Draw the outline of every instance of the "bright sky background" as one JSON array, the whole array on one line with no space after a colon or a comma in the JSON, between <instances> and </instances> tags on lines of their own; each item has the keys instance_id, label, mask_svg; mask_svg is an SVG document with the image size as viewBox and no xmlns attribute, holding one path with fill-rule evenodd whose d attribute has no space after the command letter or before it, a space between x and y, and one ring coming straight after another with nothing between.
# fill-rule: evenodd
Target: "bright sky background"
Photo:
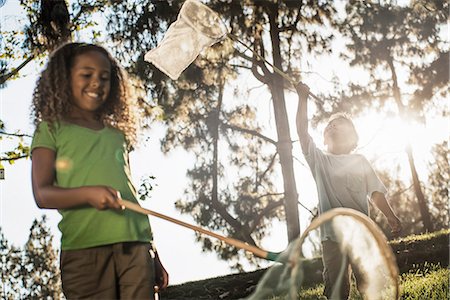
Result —
<instances>
[{"instance_id":1,"label":"bright sky background","mask_svg":"<svg viewBox=\"0 0 450 300\"><path fill-rule=\"evenodd\" d=\"M420 180L427 182L427 163L431 158L429 154L431 145L448 138L449 120L436 117L428 119L426 125L406 126L396 119L384 119L375 114L369 114L354 120L360 135L360 153L364 154L371 160L376 158L375 167L386 167L400 162L408 171L406 156L404 152L405 138L411 134ZM194 156L182 150L176 150L166 156L161 153L158 142L163 136L165 129L161 126L154 126L149 135L151 139L130 155L133 180L138 187L140 179L146 175L156 176L156 184L151 200L140 203L145 207L192 224L190 216L179 214L174 207L174 202L182 197L183 190L187 184L186 170L193 165ZM56 211L38 209L34 202L31 189L30 160L20 160L11 166L4 162L6 179L0 182L0 226L7 240L17 246L22 246L27 240L32 221L44 214L48 215L48 223L55 237L54 244L59 247L60 234L56 226L60 218ZM194 233L188 229L151 217L151 224L162 261L170 273L171 284L213 277L230 273L227 262L218 260L215 254L201 253L201 245L195 242ZM20 72L21 78L7 83L7 87L0 90L0 119L4 121L7 132L19 132L32 134L34 130L29 117L31 99L35 81L41 67L31 63ZM314 182L300 151L299 143L295 143L294 149L296 176L300 201L312 210L317 201ZM316 62L310 61L310 68L322 77L331 79L334 70L344 86L350 80L361 79L361 74L347 71L347 66L337 63L337 55ZM258 101L259 115L267 120L266 127L266 134L276 138L269 91L264 87L256 89L252 92L248 101ZM283 224L274 223L271 237L263 241L262 248L271 251L282 251L287 245L287 234ZM295 129L296 95L287 95L287 101L292 139L297 140ZM315 94L332 85L313 74L304 80ZM0 17L2 21L11 19L5 17L19 13L18 1L9 0L0 10ZM3 139L0 145L0 153L11 149L17 145L17 139L9 140ZM311 214L299 206L302 232L306 227ZM239 78L240 85L259 86L250 74ZM322 145L321 134L323 127L311 130L317 144ZM409 181L409 172L398 174ZM223 99L232 99L232 91L228 90L229 96ZM31 139L25 139L26 144L30 143Z\"/></svg>"}]
</instances>

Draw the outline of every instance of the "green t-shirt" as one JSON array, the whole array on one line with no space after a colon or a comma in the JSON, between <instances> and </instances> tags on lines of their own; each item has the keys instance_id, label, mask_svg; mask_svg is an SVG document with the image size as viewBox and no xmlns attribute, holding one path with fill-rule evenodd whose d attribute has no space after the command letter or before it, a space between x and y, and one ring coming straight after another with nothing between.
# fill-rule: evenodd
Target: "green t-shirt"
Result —
<instances>
[{"instance_id":1,"label":"green t-shirt","mask_svg":"<svg viewBox=\"0 0 450 300\"><path fill-rule=\"evenodd\" d=\"M41 122L35 132L31 147L31 151L36 148L43 147L56 151L56 174L55 185L64 188L74 188L84 186L100 185L109 186L121 192L121 198L137 203L135 189L132 185L128 161L128 155L124 135L118 130L108 127L98 130L93 130L73 124L62 122L54 125L51 130L47 122ZM61 243L61 250L72 250L129 241L138 241L147 242L151 241L152 237L149 221L147 216L127 210L122 211L110 210L98 210L90 206L85 206L77 208L58 210L63 217L58 226L62 234Z\"/></svg>"}]
</instances>

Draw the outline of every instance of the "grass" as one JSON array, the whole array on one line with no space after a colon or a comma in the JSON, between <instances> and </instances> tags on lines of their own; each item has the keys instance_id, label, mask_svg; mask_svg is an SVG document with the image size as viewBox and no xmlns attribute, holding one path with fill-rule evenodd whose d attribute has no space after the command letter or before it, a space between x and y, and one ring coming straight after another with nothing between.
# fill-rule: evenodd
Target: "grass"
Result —
<instances>
[{"instance_id":1,"label":"grass","mask_svg":"<svg viewBox=\"0 0 450 300\"><path fill-rule=\"evenodd\" d=\"M418 299L449 299L449 290L450 270L447 268L442 268L438 265L425 265L425 268L414 270L411 271L402 275L401 280L401 299L407 300Z\"/></svg>"},{"instance_id":2,"label":"grass","mask_svg":"<svg viewBox=\"0 0 450 300\"><path fill-rule=\"evenodd\" d=\"M402 274L400 280L400 300L440 300L449 299L450 277L450 270L447 268L443 268L439 265L429 264L424 263L424 265L407 273ZM324 288L323 284L318 284L311 288L301 290L298 299L307 300L311 300L326 299L321 297ZM360 300L364 299L359 295L354 283L352 285L350 299L353 300ZM274 300L288 299L281 297L275 297Z\"/></svg>"},{"instance_id":3,"label":"grass","mask_svg":"<svg viewBox=\"0 0 450 300\"><path fill-rule=\"evenodd\" d=\"M423 241L427 241L443 235L447 235L450 233L450 229L445 229L437 231L434 232L415 235L415 234L400 238L393 240L389 242L390 245L394 245L402 243L419 242Z\"/></svg>"}]
</instances>

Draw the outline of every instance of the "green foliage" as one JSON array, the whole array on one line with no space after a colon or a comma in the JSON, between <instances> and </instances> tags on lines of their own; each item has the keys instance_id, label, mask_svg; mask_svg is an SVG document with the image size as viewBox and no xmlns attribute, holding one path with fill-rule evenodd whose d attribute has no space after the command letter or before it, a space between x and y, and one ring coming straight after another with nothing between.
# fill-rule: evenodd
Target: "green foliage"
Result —
<instances>
[{"instance_id":1,"label":"green foliage","mask_svg":"<svg viewBox=\"0 0 450 300\"><path fill-rule=\"evenodd\" d=\"M151 176L144 177L141 181L139 189L138 188L139 199L143 201L148 199L151 197L151 193L153 189L155 177L150 175Z\"/></svg>"},{"instance_id":2,"label":"green foliage","mask_svg":"<svg viewBox=\"0 0 450 300\"><path fill-rule=\"evenodd\" d=\"M35 220L30 230L30 235L28 241L22 249L9 245L3 234L0 232L0 266L1 274L0 299L62 299L62 292L57 257L57 253L52 244L53 237L45 223L46 219L45 215L39 220Z\"/></svg>"},{"instance_id":3,"label":"green foliage","mask_svg":"<svg viewBox=\"0 0 450 300\"><path fill-rule=\"evenodd\" d=\"M401 289L402 293L400 299L410 300L421 299L428 299L433 300L448 299L450 294L449 295L450 284L449 286L450 276L450 270L447 268L442 268L438 265L425 265L422 269L412 270L408 273L401 275Z\"/></svg>"},{"instance_id":4,"label":"green foliage","mask_svg":"<svg viewBox=\"0 0 450 300\"><path fill-rule=\"evenodd\" d=\"M24 158L30 158L30 148L28 144L29 142L24 140L31 138L31 136L17 132L13 133L9 133L5 131L5 124L0 119L0 141L4 139L17 140L17 146L13 149L0 154L0 161L7 161L13 165L16 160Z\"/></svg>"},{"instance_id":5,"label":"green foliage","mask_svg":"<svg viewBox=\"0 0 450 300\"><path fill-rule=\"evenodd\" d=\"M10 29L7 31L2 29L0 37L0 88L5 88L7 80L13 80L18 78L20 70L30 62L36 59L41 63L48 54L59 45L64 42L71 39L72 32L77 31L81 31L96 25L92 17L93 13L103 10L107 1L105 0L90 0L74 1L69 11L69 21L63 37L59 36L51 35L53 26L49 23L44 22L42 18L43 8L41 5L44 1L27 0L20 0L20 4L23 9L22 14L26 16L25 22L21 20L21 28ZM92 33L92 41L95 42L98 32L94 30ZM60 3L65 3L65 0L61 0ZM48 15L52 12L46 12ZM51 3L51 0L46 3Z\"/></svg>"},{"instance_id":6,"label":"green foliage","mask_svg":"<svg viewBox=\"0 0 450 300\"><path fill-rule=\"evenodd\" d=\"M431 202L430 207L433 218L433 222L436 229L444 228L448 228L449 220L449 210L448 208L450 196L450 153L448 141L444 141L440 144L436 144L432 151L434 161L429 163L429 168L430 170L428 178L429 183L427 187L426 192Z\"/></svg>"}]
</instances>

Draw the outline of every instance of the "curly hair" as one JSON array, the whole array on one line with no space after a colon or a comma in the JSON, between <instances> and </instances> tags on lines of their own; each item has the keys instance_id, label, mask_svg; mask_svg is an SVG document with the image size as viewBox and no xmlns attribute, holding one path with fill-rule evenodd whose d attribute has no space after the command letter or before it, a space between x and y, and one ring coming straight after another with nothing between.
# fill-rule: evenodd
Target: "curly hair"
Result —
<instances>
[{"instance_id":1,"label":"curly hair","mask_svg":"<svg viewBox=\"0 0 450 300\"><path fill-rule=\"evenodd\" d=\"M107 101L101 106L97 112L97 117L105 126L109 126L117 129L123 132L130 147L136 142L137 120L135 113L134 93L128 83L126 74L107 50L100 46L91 44L81 43L68 43L58 48L51 54L46 66L38 79L34 90L32 102L32 118L33 122L36 126L42 121L47 121L50 125L62 121L68 115L72 108L71 101L72 96L70 78L70 72L75 60L77 56L90 51L97 51L106 56L111 65L111 73L110 92Z\"/></svg>"}]
</instances>

